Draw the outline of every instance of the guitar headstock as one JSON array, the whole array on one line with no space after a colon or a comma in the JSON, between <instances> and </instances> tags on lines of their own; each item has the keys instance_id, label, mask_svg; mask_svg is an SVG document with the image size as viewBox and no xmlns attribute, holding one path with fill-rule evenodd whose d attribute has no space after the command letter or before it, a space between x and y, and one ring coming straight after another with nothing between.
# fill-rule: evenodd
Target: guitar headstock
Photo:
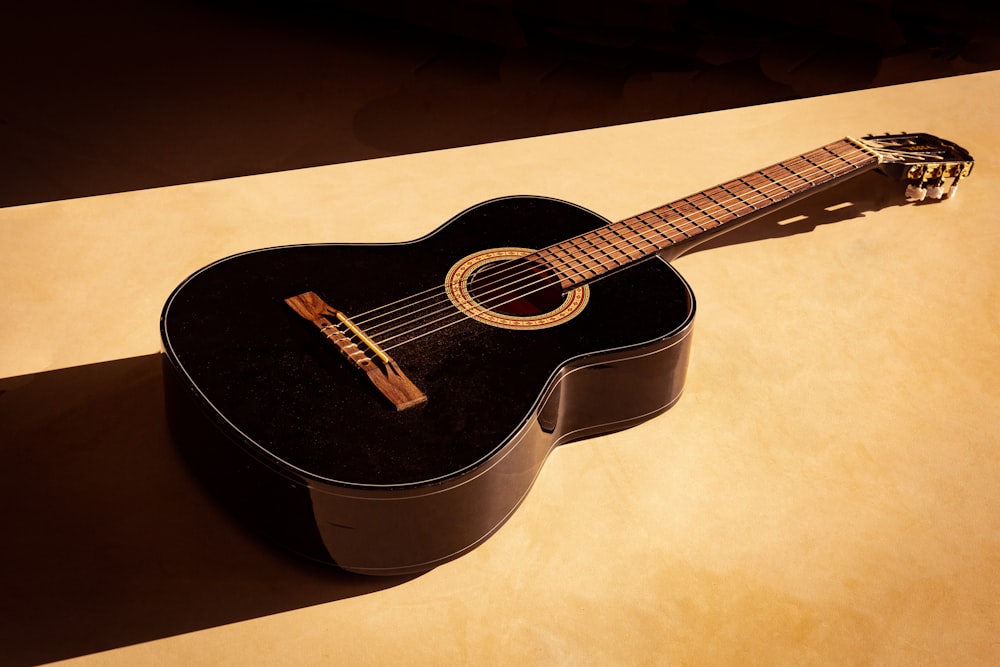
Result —
<instances>
[{"instance_id":1,"label":"guitar headstock","mask_svg":"<svg viewBox=\"0 0 1000 667\"><path fill-rule=\"evenodd\" d=\"M927 198L937 199L954 197L960 180L970 174L975 161L967 150L952 142L925 133L897 133L899 134L869 135L862 138L862 143L880 156L880 170L888 175L906 183L906 198L915 201L921 201Z\"/></svg>"}]
</instances>

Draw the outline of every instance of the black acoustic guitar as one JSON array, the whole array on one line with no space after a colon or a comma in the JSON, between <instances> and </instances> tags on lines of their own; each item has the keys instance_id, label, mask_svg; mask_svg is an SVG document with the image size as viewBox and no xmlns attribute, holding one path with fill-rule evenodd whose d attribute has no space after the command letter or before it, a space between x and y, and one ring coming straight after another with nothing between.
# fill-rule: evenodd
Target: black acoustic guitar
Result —
<instances>
[{"instance_id":1,"label":"black acoustic guitar","mask_svg":"<svg viewBox=\"0 0 1000 667\"><path fill-rule=\"evenodd\" d=\"M947 198L973 167L972 157L958 145L924 134L900 134L839 141L617 223L562 200L521 196L492 200L466 210L426 237L406 243L297 245L246 252L216 262L187 278L170 296L162 312L161 327L168 416L175 439L196 472L237 516L295 552L359 573L389 575L424 571L470 551L500 528L522 501L555 445L631 427L664 412L680 398L687 364L695 305L691 289L667 262L696 244L815 191L876 167L906 183L910 198Z\"/></svg>"}]
</instances>

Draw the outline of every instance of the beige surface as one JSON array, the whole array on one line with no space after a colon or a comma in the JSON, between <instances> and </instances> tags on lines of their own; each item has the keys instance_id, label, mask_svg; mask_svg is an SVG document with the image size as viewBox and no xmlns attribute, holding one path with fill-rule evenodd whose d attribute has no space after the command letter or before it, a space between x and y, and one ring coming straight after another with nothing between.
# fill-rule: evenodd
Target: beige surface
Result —
<instances>
[{"instance_id":1,"label":"beige surface","mask_svg":"<svg viewBox=\"0 0 1000 667\"><path fill-rule=\"evenodd\" d=\"M2 518L15 545L9 551L0 660L29 661L79 655L78 664L560 663L579 664L995 664L1000 661L1000 336L1000 235L996 222L1000 72L803 101L369 162L1 210L0 285L0 443L6 455ZM700 301L687 393L673 411L636 429L560 449L550 458L528 499L506 527L470 555L417 578L374 582L299 566L243 537L204 499L172 457L158 409L157 317L169 290L192 270L231 252L276 244L327 241L396 241L420 236L472 203L503 194L542 194L568 199L618 219L844 136L897 129L930 131L967 146L978 162L955 201L906 207L881 177L865 177L795 207L798 223L772 216L719 246L676 261Z\"/></svg>"}]
</instances>

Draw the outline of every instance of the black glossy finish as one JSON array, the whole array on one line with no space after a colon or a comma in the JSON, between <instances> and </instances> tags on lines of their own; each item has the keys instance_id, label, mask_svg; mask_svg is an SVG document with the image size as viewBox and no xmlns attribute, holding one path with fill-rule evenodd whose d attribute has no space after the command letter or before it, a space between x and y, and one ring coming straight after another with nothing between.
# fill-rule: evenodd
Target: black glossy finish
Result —
<instances>
[{"instance_id":1,"label":"black glossy finish","mask_svg":"<svg viewBox=\"0 0 1000 667\"><path fill-rule=\"evenodd\" d=\"M176 437L200 472L237 513L294 550L357 572L385 575L421 571L462 554L494 532L523 499L549 451L557 444L628 427L662 412L679 397L684 377L694 305L690 289L670 266L655 258L593 284L589 304L576 318L552 328L527 331L501 329L470 320L391 351L405 373L429 396L427 405L397 413L360 373L348 366L316 331L284 305L283 298L311 290L349 316L441 284L449 268L459 259L479 250L507 246L540 248L608 222L585 209L551 199L514 197L486 202L463 213L426 238L405 244L292 246L247 253L224 259L188 278L167 301L162 321L169 414Z\"/></svg>"}]
</instances>

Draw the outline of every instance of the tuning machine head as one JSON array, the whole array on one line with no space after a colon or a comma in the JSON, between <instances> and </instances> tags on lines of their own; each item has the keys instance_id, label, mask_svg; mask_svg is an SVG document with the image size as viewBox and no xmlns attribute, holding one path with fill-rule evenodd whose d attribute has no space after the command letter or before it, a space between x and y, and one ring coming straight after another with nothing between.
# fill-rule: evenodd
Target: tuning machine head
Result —
<instances>
[{"instance_id":1,"label":"tuning machine head","mask_svg":"<svg viewBox=\"0 0 1000 667\"><path fill-rule=\"evenodd\" d=\"M880 171L905 183L905 195L908 200L919 201L933 199L954 198L959 181L971 173L974 161L969 152L955 143L925 133L899 133L876 136L870 135L863 138L864 145L879 155Z\"/></svg>"},{"instance_id":2,"label":"tuning machine head","mask_svg":"<svg viewBox=\"0 0 1000 667\"><path fill-rule=\"evenodd\" d=\"M933 199L954 198L957 192L958 185L960 180L971 173L972 163L952 162L928 163L911 165L907 170L905 176L906 187L905 192L906 198L911 201L922 201L928 198Z\"/></svg>"}]
</instances>

